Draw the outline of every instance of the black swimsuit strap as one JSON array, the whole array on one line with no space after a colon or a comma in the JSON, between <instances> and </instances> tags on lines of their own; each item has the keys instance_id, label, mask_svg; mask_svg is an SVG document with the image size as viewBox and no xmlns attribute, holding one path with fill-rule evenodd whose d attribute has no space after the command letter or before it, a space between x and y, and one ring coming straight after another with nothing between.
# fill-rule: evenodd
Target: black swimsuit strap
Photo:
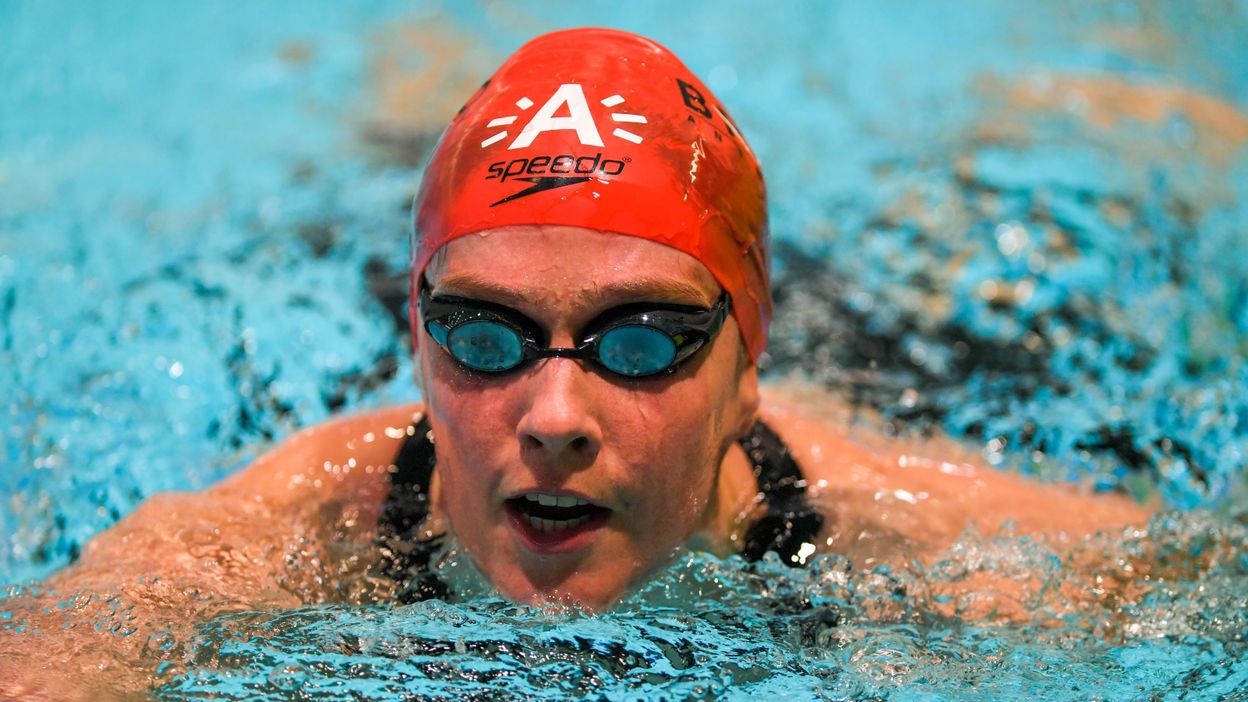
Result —
<instances>
[{"instance_id":1,"label":"black swimsuit strap","mask_svg":"<svg viewBox=\"0 0 1248 702\"><path fill-rule=\"evenodd\" d=\"M448 587L429 571L429 563L443 538L422 538L420 530L429 513L429 490L437 458L428 418L421 418L410 430L395 460L395 470L391 478L391 491L383 508L378 540L384 560L384 572L394 580L406 584L398 599L403 602L443 597ZM814 543L823 524L823 517L804 500L807 484L799 467L782 440L760 420L739 442L749 461L767 512L746 531L742 553L750 561L760 560L767 551L776 551L786 565L801 566L799 551L804 543Z\"/></svg>"},{"instance_id":2,"label":"black swimsuit strap","mask_svg":"<svg viewBox=\"0 0 1248 702\"><path fill-rule=\"evenodd\" d=\"M738 441L749 461L763 502L766 506L766 514L747 529L742 554L749 560L760 560L767 551L776 551L785 564L796 567L804 564L798 553L804 544L814 544L823 525L824 517L805 500L807 483L790 451L777 434L761 421L757 421L747 435Z\"/></svg>"},{"instance_id":3,"label":"black swimsuit strap","mask_svg":"<svg viewBox=\"0 0 1248 702\"><path fill-rule=\"evenodd\" d=\"M430 563L444 541L443 536L425 537L420 531L429 514L429 490L436 461L432 432L427 418L423 418L409 429L408 434L395 459L395 471L391 477L391 489L381 513L377 542L382 554L382 573L402 587L395 599L404 604L431 599L443 599L449 592L447 585L431 572Z\"/></svg>"},{"instance_id":4,"label":"black swimsuit strap","mask_svg":"<svg viewBox=\"0 0 1248 702\"><path fill-rule=\"evenodd\" d=\"M391 496L406 504L409 521L404 523L405 527L417 527L428 515L428 501L433 472L436 465L436 458L431 427L427 417L423 417L409 429L407 438L401 446L394 463L396 470L391 479L392 489Z\"/></svg>"}]
</instances>

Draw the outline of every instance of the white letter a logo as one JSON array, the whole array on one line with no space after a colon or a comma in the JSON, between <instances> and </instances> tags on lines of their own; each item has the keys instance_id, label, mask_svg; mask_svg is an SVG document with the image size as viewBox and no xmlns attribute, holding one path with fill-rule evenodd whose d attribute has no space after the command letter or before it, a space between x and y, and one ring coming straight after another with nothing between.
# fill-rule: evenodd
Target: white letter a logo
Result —
<instances>
[{"instance_id":1,"label":"white letter a logo","mask_svg":"<svg viewBox=\"0 0 1248 702\"><path fill-rule=\"evenodd\" d=\"M522 130L508 150L529 147L541 132L560 130L575 130L582 145L590 145L600 147L604 145L590 112L582 89L579 84L562 84L554 94L539 110ZM552 116L566 103L570 115L565 117Z\"/></svg>"}]
</instances>

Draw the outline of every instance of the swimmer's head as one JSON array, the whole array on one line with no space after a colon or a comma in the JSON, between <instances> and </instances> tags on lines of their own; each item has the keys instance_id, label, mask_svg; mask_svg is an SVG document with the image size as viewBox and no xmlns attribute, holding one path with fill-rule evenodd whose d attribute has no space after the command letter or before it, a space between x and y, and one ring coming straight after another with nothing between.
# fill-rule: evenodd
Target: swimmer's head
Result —
<instances>
[{"instance_id":1,"label":"swimmer's head","mask_svg":"<svg viewBox=\"0 0 1248 702\"><path fill-rule=\"evenodd\" d=\"M606 607L670 559L676 548L724 519L726 499L720 470L736 440L751 428L758 410L757 359L764 346L771 307L768 290L765 194L757 161L724 108L672 53L648 39L611 29L558 31L533 40L508 59L457 114L436 148L416 202L412 267L412 326L420 355L418 368L437 447L438 507L468 555L505 596L522 601L564 600L594 607ZM654 351L667 343L692 351L680 360ZM451 338L446 325L465 331Z\"/></svg>"},{"instance_id":2,"label":"swimmer's head","mask_svg":"<svg viewBox=\"0 0 1248 702\"><path fill-rule=\"evenodd\" d=\"M511 225L565 225L644 238L682 251L702 263L728 293L745 347L755 362L764 349L771 315L767 252L768 233L765 191L761 170L748 144L722 105L673 53L645 37L612 29L573 29L542 35L518 49L466 103L443 134L428 167L414 209L412 264L413 301L425 267L438 249L457 237Z\"/></svg>"}]
</instances>

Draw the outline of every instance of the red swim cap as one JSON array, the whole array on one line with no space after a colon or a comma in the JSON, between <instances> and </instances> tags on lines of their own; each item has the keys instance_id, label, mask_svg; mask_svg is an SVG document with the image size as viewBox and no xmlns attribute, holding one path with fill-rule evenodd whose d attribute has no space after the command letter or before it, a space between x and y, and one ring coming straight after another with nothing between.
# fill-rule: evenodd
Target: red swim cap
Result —
<instances>
[{"instance_id":1,"label":"red swim cap","mask_svg":"<svg viewBox=\"0 0 1248 702\"><path fill-rule=\"evenodd\" d=\"M765 347L771 312L767 251L768 235L765 190L760 167L739 130L707 88L667 49L644 37L617 30L591 28L558 31L532 39L508 59L455 116L436 147L415 203L411 277L414 291L434 251L459 236L508 225L568 225L644 238L681 250L703 263L729 295L747 349L755 362ZM413 304L412 329L417 331Z\"/></svg>"}]
</instances>

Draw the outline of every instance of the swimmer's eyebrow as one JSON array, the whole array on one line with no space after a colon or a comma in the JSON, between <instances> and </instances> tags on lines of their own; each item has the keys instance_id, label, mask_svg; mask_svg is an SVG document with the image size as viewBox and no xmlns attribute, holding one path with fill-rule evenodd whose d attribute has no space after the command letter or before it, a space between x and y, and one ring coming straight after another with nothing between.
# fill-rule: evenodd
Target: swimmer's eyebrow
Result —
<instances>
[{"instance_id":1,"label":"swimmer's eyebrow","mask_svg":"<svg viewBox=\"0 0 1248 702\"><path fill-rule=\"evenodd\" d=\"M690 283L672 279L642 278L597 287L586 293L588 303L608 301L614 304L624 304L634 302L656 302L708 307L715 303L712 294ZM532 303L535 296L532 291L518 290L501 285L492 280L469 274L448 274L439 279L434 287L436 293L451 294L517 307Z\"/></svg>"}]
</instances>

